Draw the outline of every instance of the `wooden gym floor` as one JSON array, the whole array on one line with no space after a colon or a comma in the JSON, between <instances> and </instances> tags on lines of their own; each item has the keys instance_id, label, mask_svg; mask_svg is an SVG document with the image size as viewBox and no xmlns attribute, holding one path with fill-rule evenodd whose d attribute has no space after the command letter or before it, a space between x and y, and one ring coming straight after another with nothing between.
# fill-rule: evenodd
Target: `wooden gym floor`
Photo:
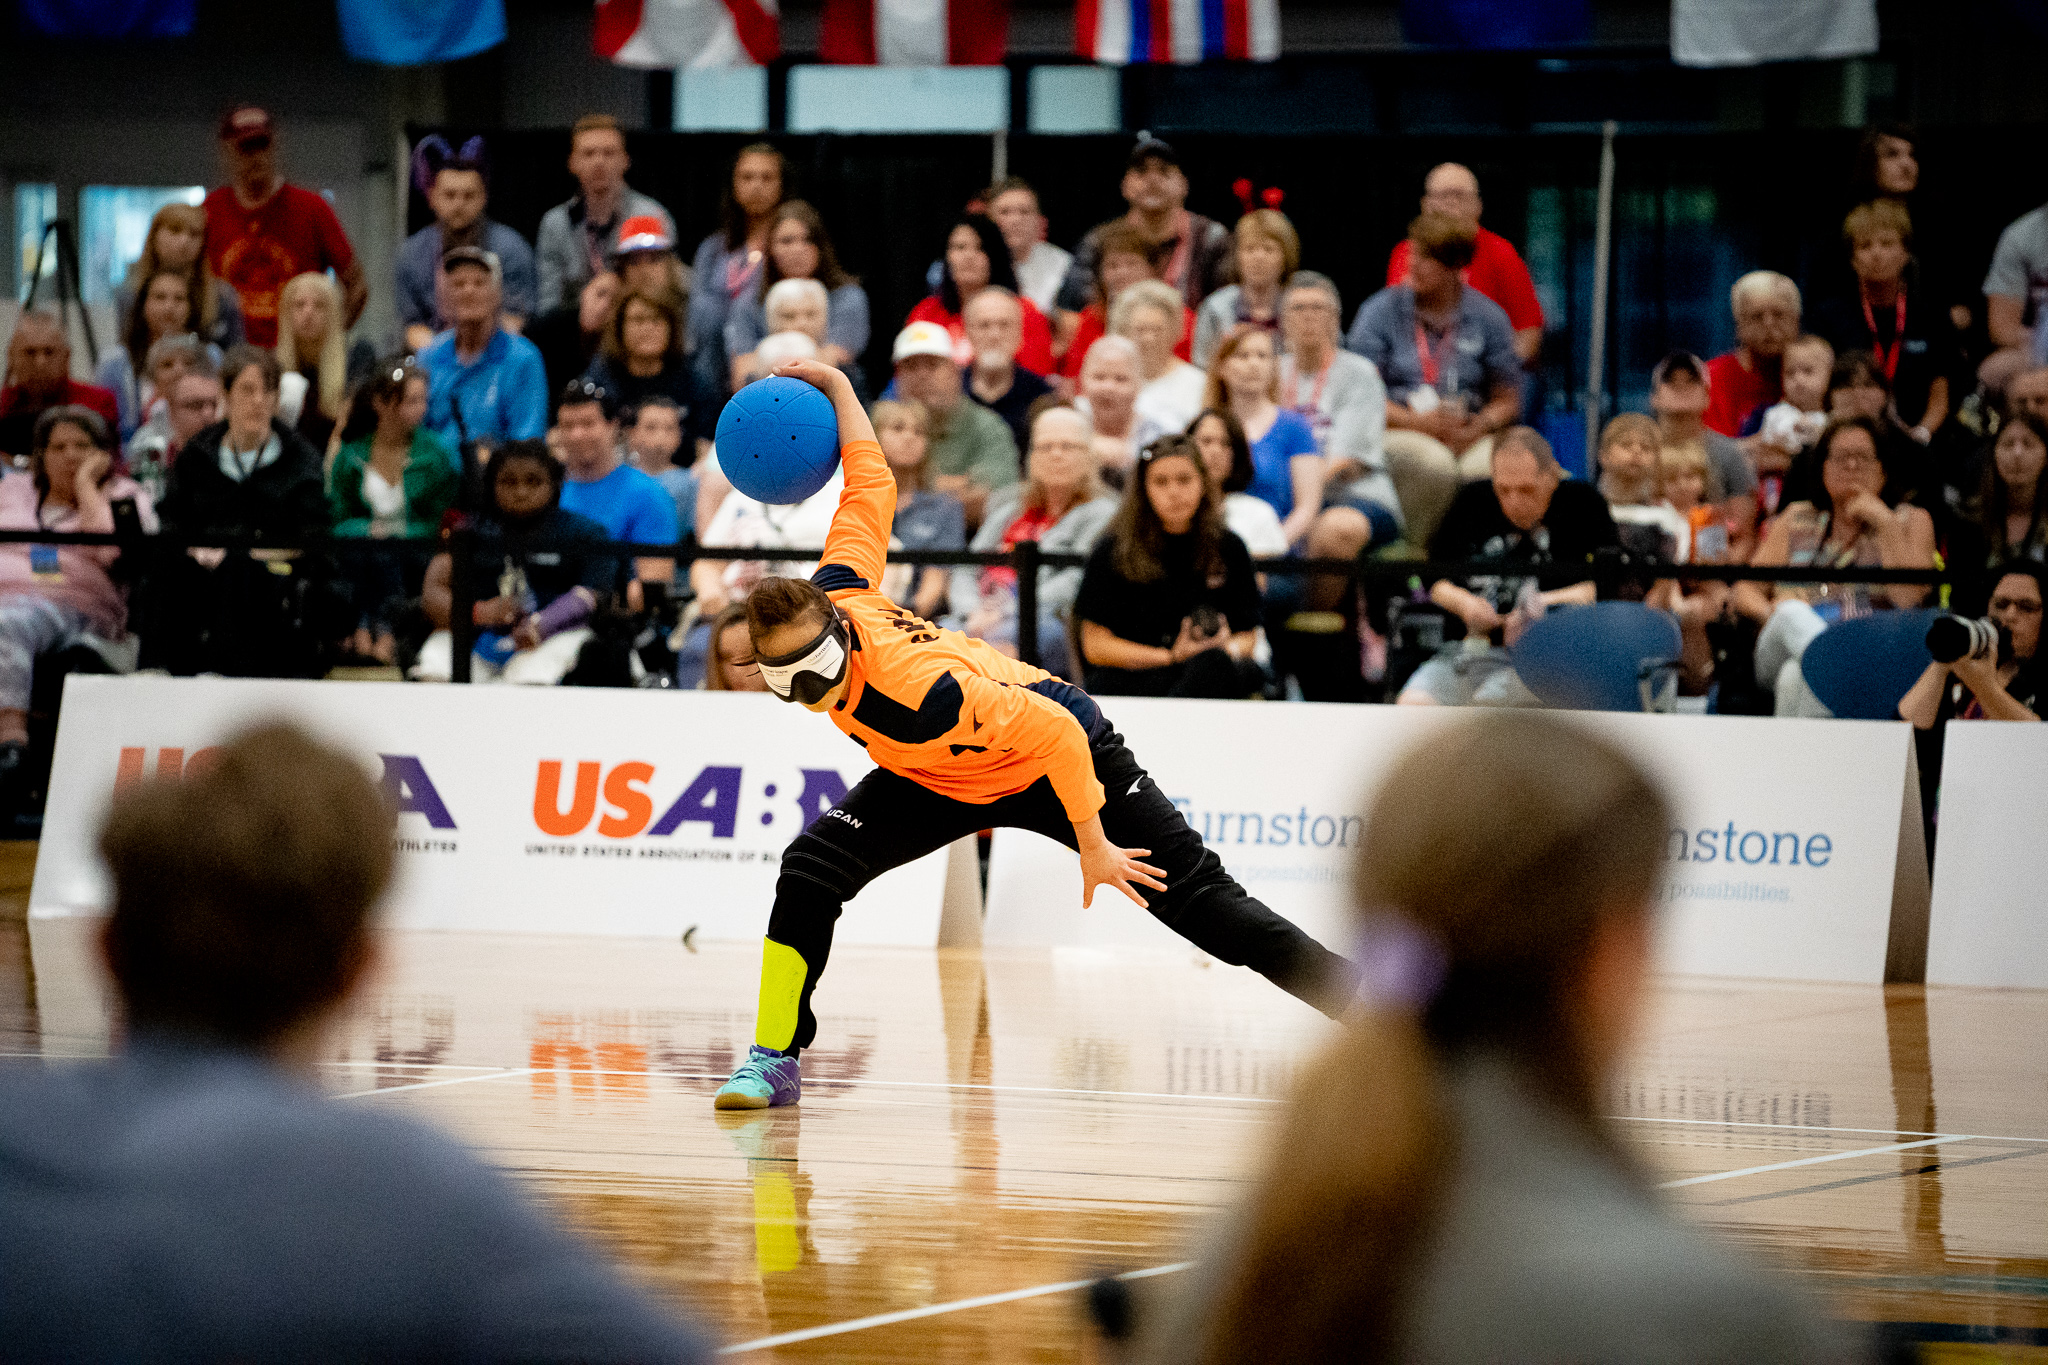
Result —
<instances>
[{"instance_id":1,"label":"wooden gym floor","mask_svg":"<svg viewBox=\"0 0 2048 1365\"><path fill-rule=\"evenodd\" d=\"M1180 953L841 950L819 994L822 1044L806 1054L806 1097L797 1109L715 1114L708 1100L750 1038L758 947L512 936L396 935L385 975L324 1071L339 1103L381 1105L445 1127L518 1176L662 1295L692 1304L744 1358L857 1361L1076 1361L1100 1358L1087 1343L1075 1279L1174 1266L1200 1236L1206 1215L1234 1198L1321 1019L1253 976ZM1844 1318L1889 1324L1928 1361L2048 1359L2048 993L1829 986L1677 978L1663 982L1650 1038L1612 1104L1636 1150L1687 1213L1799 1274ZM103 1053L109 1035L83 925L38 921L32 971L27 925L0 911L0 1051L63 1057ZM18 917L27 879L0 845L0 900Z\"/></svg>"}]
</instances>

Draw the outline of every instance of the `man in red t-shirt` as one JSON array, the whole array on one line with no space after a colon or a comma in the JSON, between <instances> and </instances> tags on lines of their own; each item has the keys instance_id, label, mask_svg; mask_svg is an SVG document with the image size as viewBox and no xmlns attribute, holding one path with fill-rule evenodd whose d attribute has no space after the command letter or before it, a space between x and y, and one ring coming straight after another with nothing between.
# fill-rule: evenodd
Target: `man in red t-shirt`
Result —
<instances>
[{"instance_id":1,"label":"man in red t-shirt","mask_svg":"<svg viewBox=\"0 0 2048 1365\"><path fill-rule=\"evenodd\" d=\"M1730 291L1737 341L1735 350L1713 358L1706 367L1711 400L1704 417L1706 427L1725 436L1739 437L1750 414L1780 400L1782 360L1785 348L1800 332L1803 299L1794 281L1774 271L1758 270L1740 276Z\"/></svg>"},{"instance_id":2,"label":"man in red t-shirt","mask_svg":"<svg viewBox=\"0 0 2048 1365\"><path fill-rule=\"evenodd\" d=\"M4 387L0 387L0 454L25 457L31 453L33 428L38 417L49 408L68 405L84 406L103 417L110 433L119 429L115 395L104 388L79 382L70 377L71 346L61 320L49 313L38 309L20 316L8 347Z\"/></svg>"},{"instance_id":3,"label":"man in red t-shirt","mask_svg":"<svg viewBox=\"0 0 2048 1365\"><path fill-rule=\"evenodd\" d=\"M248 342L266 349L276 344L279 299L286 283L299 273L335 271L341 285L347 322L352 326L362 313L368 295L364 272L338 219L321 194L283 182L276 169L274 122L267 110L245 104L230 111L220 126L220 139L230 171L230 183L210 191L204 202L207 224L206 251L213 273L238 291Z\"/></svg>"},{"instance_id":4,"label":"man in red t-shirt","mask_svg":"<svg viewBox=\"0 0 2048 1365\"><path fill-rule=\"evenodd\" d=\"M1465 165L1443 162L1426 175L1421 210L1443 214L1462 222L1476 237L1472 262L1461 275L1464 282L1505 310L1514 330L1514 350L1525 365L1532 363L1541 349L1545 318L1526 265L1509 241L1479 225L1483 205L1476 176ZM1391 251L1386 284L1393 286L1407 281L1410 244L1405 238Z\"/></svg>"}]
</instances>

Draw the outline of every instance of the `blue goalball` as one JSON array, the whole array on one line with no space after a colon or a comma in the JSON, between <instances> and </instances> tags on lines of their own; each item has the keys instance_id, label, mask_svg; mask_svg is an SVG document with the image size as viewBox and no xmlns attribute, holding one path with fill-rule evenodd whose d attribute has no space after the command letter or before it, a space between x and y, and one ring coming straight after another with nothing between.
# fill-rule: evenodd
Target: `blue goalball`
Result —
<instances>
[{"instance_id":1,"label":"blue goalball","mask_svg":"<svg viewBox=\"0 0 2048 1365\"><path fill-rule=\"evenodd\" d=\"M770 375L735 392L722 410L716 427L715 447L722 472L738 492L764 503L779 505L799 503L826 486L840 462L838 424L832 403L819 389L798 379Z\"/></svg>"}]
</instances>

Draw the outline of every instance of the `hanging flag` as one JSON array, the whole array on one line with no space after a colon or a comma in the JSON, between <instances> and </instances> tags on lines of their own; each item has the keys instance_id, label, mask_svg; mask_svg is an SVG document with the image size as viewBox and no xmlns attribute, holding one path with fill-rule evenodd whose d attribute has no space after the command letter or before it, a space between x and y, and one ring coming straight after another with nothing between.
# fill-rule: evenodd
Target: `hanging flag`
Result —
<instances>
[{"instance_id":1,"label":"hanging flag","mask_svg":"<svg viewBox=\"0 0 2048 1365\"><path fill-rule=\"evenodd\" d=\"M1001 64L1006 54L1009 24L1009 0L825 0L820 28L820 55L826 63L925 66Z\"/></svg>"},{"instance_id":2,"label":"hanging flag","mask_svg":"<svg viewBox=\"0 0 2048 1365\"><path fill-rule=\"evenodd\" d=\"M664 69L699 69L767 64L780 55L778 0L597 0L593 44L598 55L623 66Z\"/></svg>"},{"instance_id":3,"label":"hanging flag","mask_svg":"<svg viewBox=\"0 0 2048 1365\"><path fill-rule=\"evenodd\" d=\"M1836 59L1871 54L1878 50L1878 24L1875 0L1672 0L1671 52L1675 64L1697 67L1743 66L1775 61Z\"/></svg>"},{"instance_id":4,"label":"hanging flag","mask_svg":"<svg viewBox=\"0 0 2048 1365\"><path fill-rule=\"evenodd\" d=\"M1077 0L1075 12L1076 54L1104 64L1169 63L1191 64L1214 58L1269 61L1280 56L1279 0Z\"/></svg>"},{"instance_id":5,"label":"hanging flag","mask_svg":"<svg viewBox=\"0 0 2048 1365\"><path fill-rule=\"evenodd\" d=\"M121 40L184 37L193 30L198 0L20 0L18 9L22 26L30 31L61 38L108 40Z\"/></svg>"},{"instance_id":6,"label":"hanging flag","mask_svg":"<svg viewBox=\"0 0 2048 1365\"><path fill-rule=\"evenodd\" d=\"M338 0L338 13L345 49L357 60L398 67L429 65L465 58L503 43L507 37L503 0Z\"/></svg>"},{"instance_id":7,"label":"hanging flag","mask_svg":"<svg viewBox=\"0 0 2048 1365\"><path fill-rule=\"evenodd\" d=\"M1588 41L1592 34L1592 0L1403 0L1401 11L1403 35L1407 43L1491 50L1524 50L1569 45Z\"/></svg>"}]
</instances>

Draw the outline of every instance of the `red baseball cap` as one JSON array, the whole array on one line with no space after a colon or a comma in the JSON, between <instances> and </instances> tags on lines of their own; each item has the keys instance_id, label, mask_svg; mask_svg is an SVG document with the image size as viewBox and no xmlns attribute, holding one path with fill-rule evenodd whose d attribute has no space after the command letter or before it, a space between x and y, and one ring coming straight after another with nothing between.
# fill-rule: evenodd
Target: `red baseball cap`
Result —
<instances>
[{"instance_id":1,"label":"red baseball cap","mask_svg":"<svg viewBox=\"0 0 2048 1365\"><path fill-rule=\"evenodd\" d=\"M614 258L637 252L673 250L675 243L660 218L652 215L641 215L627 218L620 227L617 243L612 252Z\"/></svg>"},{"instance_id":2,"label":"red baseball cap","mask_svg":"<svg viewBox=\"0 0 2048 1365\"><path fill-rule=\"evenodd\" d=\"M274 120L268 111L256 105L242 104L233 108L223 117L219 129L220 139L246 151L262 150L275 136Z\"/></svg>"}]
</instances>

